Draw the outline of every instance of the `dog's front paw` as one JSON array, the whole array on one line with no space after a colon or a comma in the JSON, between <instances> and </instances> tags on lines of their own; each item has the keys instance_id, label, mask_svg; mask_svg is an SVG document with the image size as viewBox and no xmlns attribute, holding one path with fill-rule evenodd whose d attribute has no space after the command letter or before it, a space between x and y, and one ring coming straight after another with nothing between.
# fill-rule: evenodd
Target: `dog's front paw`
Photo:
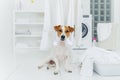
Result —
<instances>
[{"instance_id":1,"label":"dog's front paw","mask_svg":"<svg viewBox=\"0 0 120 80\"><path fill-rule=\"evenodd\" d=\"M40 69L44 66L38 66L38 69Z\"/></svg>"},{"instance_id":2,"label":"dog's front paw","mask_svg":"<svg viewBox=\"0 0 120 80\"><path fill-rule=\"evenodd\" d=\"M49 67L47 67L47 70L49 70Z\"/></svg>"},{"instance_id":3,"label":"dog's front paw","mask_svg":"<svg viewBox=\"0 0 120 80\"><path fill-rule=\"evenodd\" d=\"M54 72L54 75L58 75L58 72Z\"/></svg>"},{"instance_id":4,"label":"dog's front paw","mask_svg":"<svg viewBox=\"0 0 120 80\"><path fill-rule=\"evenodd\" d=\"M72 71L70 70L66 71L69 73L72 73Z\"/></svg>"},{"instance_id":5,"label":"dog's front paw","mask_svg":"<svg viewBox=\"0 0 120 80\"><path fill-rule=\"evenodd\" d=\"M71 73L72 73L72 70L68 69L65 69L66 72Z\"/></svg>"}]
</instances>

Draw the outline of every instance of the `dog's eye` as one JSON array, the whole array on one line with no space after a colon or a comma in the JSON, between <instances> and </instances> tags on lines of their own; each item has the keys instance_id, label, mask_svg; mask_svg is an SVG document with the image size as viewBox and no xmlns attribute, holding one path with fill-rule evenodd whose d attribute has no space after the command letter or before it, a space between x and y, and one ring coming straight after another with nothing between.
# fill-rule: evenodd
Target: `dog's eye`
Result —
<instances>
[{"instance_id":1,"label":"dog's eye","mask_svg":"<svg viewBox=\"0 0 120 80\"><path fill-rule=\"evenodd\" d=\"M62 30L59 30L59 32L62 32Z\"/></svg>"},{"instance_id":2,"label":"dog's eye","mask_svg":"<svg viewBox=\"0 0 120 80\"><path fill-rule=\"evenodd\" d=\"M70 32L68 31L68 30L64 32L66 33Z\"/></svg>"}]
</instances>

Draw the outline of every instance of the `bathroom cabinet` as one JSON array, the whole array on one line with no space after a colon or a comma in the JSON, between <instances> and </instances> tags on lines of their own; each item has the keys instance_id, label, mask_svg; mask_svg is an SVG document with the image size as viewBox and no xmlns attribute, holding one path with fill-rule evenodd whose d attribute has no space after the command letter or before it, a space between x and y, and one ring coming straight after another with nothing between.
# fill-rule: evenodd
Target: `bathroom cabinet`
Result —
<instances>
[{"instance_id":1,"label":"bathroom cabinet","mask_svg":"<svg viewBox=\"0 0 120 80\"><path fill-rule=\"evenodd\" d=\"M34 52L38 50L39 50L40 46L42 31L44 24L44 11L40 11L34 10L35 11L29 10L17 10L15 11L14 12L14 18L13 25L14 23L13 27L14 25L13 30L13 39L14 51L17 51L19 53L25 52L25 53L29 52L30 54L31 50L35 50Z\"/></svg>"}]
</instances>

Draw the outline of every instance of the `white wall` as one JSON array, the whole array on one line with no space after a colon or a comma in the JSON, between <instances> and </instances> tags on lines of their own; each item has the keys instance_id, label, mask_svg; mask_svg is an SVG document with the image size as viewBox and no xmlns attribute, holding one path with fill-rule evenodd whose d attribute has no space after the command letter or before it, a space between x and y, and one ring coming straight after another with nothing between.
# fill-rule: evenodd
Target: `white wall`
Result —
<instances>
[{"instance_id":1,"label":"white wall","mask_svg":"<svg viewBox=\"0 0 120 80\"><path fill-rule=\"evenodd\" d=\"M83 15L87 15L90 14L90 0L81 0L82 2L83 14Z\"/></svg>"},{"instance_id":2,"label":"white wall","mask_svg":"<svg viewBox=\"0 0 120 80\"><path fill-rule=\"evenodd\" d=\"M120 0L112 0L112 5L113 3L112 7L113 11L112 10L113 18L113 22L116 23L120 23Z\"/></svg>"},{"instance_id":3,"label":"white wall","mask_svg":"<svg viewBox=\"0 0 120 80\"><path fill-rule=\"evenodd\" d=\"M4 80L8 78L9 75L14 71L15 67L15 59L12 48L12 42L13 44L12 39L12 24L13 26L12 22L12 18L14 17L12 17L14 2L14 0L0 0L0 80Z\"/></svg>"},{"instance_id":4,"label":"white wall","mask_svg":"<svg viewBox=\"0 0 120 80\"><path fill-rule=\"evenodd\" d=\"M116 23L117 23L117 24L120 28L120 0L112 0L112 5L113 3L112 8L113 12L112 10L112 15L113 21L111 22ZM120 38L120 34L119 36L120 33L116 33L118 34L117 37L117 50L120 54L120 44L119 42ZM118 32L119 32L119 31L118 30Z\"/></svg>"}]
</instances>

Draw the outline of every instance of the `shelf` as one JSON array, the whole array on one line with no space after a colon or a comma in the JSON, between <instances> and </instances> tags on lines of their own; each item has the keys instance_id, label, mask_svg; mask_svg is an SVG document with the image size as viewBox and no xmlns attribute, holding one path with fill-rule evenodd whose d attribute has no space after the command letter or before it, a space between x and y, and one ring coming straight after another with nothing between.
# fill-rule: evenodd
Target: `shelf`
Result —
<instances>
[{"instance_id":1,"label":"shelf","mask_svg":"<svg viewBox=\"0 0 120 80\"><path fill-rule=\"evenodd\" d=\"M17 49L40 49L40 47L14 47Z\"/></svg>"},{"instance_id":2,"label":"shelf","mask_svg":"<svg viewBox=\"0 0 120 80\"><path fill-rule=\"evenodd\" d=\"M41 39L41 36L39 35L16 35L14 36L19 38L22 37L40 37Z\"/></svg>"},{"instance_id":3,"label":"shelf","mask_svg":"<svg viewBox=\"0 0 120 80\"><path fill-rule=\"evenodd\" d=\"M44 12L43 14L39 13L33 13L27 12L29 13L20 13L22 14L17 13L15 14L15 18L14 23L17 24L43 24L44 20Z\"/></svg>"},{"instance_id":4,"label":"shelf","mask_svg":"<svg viewBox=\"0 0 120 80\"><path fill-rule=\"evenodd\" d=\"M74 48L71 49L73 50L87 50L87 48L78 47L74 47Z\"/></svg>"},{"instance_id":5,"label":"shelf","mask_svg":"<svg viewBox=\"0 0 120 80\"><path fill-rule=\"evenodd\" d=\"M14 46L15 50L17 50L19 51L15 53L23 52L28 51L28 52L32 50L36 51L40 49L40 45L42 36L40 35L42 35L42 31L44 26L44 15L45 17L44 11L34 10L15 10L14 13L14 23L13 21L14 28L13 32L14 38L13 36L14 40Z\"/></svg>"},{"instance_id":6,"label":"shelf","mask_svg":"<svg viewBox=\"0 0 120 80\"><path fill-rule=\"evenodd\" d=\"M44 11L32 10L16 10L15 13L44 13Z\"/></svg>"},{"instance_id":7,"label":"shelf","mask_svg":"<svg viewBox=\"0 0 120 80\"><path fill-rule=\"evenodd\" d=\"M43 23L15 23L15 25L43 25Z\"/></svg>"}]
</instances>

